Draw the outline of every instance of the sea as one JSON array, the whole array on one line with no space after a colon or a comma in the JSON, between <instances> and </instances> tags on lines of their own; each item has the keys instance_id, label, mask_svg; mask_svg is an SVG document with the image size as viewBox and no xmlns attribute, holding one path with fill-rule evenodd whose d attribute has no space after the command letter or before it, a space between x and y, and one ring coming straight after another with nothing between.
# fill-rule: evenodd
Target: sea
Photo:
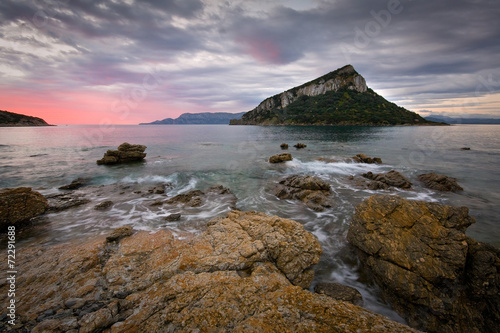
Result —
<instances>
[{"instance_id":1,"label":"sea","mask_svg":"<svg viewBox=\"0 0 500 333\"><path fill-rule=\"evenodd\" d=\"M198 189L203 190L214 185L222 185L230 189L237 198L236 209L258 211L298 221L319 239L324 251L320 262L316 267L315 281L336 282L354 287L362 293L365 307L399 321L404 322L382 299L380 291L370 278L363 274L359 263L349 250L346 237L355 206L372 195L380 193L455 206L467 206L477 222L467 229L468 236L500 247L500 125L407 126L385 127L361 126L240 126L218 125L67 125L69 126L0 128L0 188L29 187L45 195L63 193L58 188L79 177L88 179L90 188L96 189L87 193L93 204L47 214L43 221L43 226L19 240L17 246L48 246L108 233L111 229L125 225L152 232L162 229L170 229L180 238L203 231L208 220L226 215L232 206L215 200L183 213L183 218L177 222L165 222L164 217L174 212L167 209L151 210L151 201ZM313 175L330 182L335 205L322 212L313 211L298 201L277 199L272 193L273 186L286 176L297 174ZM368 172L382 173L397 170L413 182L411 190L396 189L375 191L357 188L349 178ZM145 162L113 166L100 166L95 163L109 149L115 149L123 142L145 145L147 154ZM418 174L434 172L456 178L464 190L458 193L442 193L424 188L417 178ZM281 164L269 164L268 157L281 152L280 143L287 143L294 160ZM148 187L160 186L166 190L165 194L137 195L123 192L138 186ZM382 159L383 164L364 164L351 162L349 158L359 153ZM106 211L95 211L92 206L106 199L118 203ZM294 149L293 145L300 142L308 146L303 149Z\"/></svg>"}]
</instances>

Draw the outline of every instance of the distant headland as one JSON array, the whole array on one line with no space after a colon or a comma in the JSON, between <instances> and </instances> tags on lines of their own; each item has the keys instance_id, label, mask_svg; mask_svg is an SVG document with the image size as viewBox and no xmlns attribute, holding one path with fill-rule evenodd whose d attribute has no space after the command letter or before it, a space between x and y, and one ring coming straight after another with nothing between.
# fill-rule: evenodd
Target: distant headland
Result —
<instances>
[{"instance_id":1,"label":"distant headland","mask_svg":"<svg viewBox=\"0 0 500 333\"><path fill-rule=\"evenodd\" d=\"M30 116L0 110L0 127L17 127L40 126L54 126L56 125L51 125L41 118Z\"/></svg>"},{"instance_id":2,"label":"distant headland","mask_svg":"<svg viewBox=\"0 0 500 333\"><path fill-rule=\"evenodd\" d=\"M158 120L150 123L141 123L138 125L170 125L177 124L181 125L194 124L229 124L230 119L240 119L245 112L237 113L217 112L215 113L205 112L203 113L185 113L174 119L172 118L167 118L162 120Z\"/></svg>"},{"instance_id":3,"label":"distant headland","mask_svg":"<svg viewBox=\"0 0 500 333\"><path fill-rule=\"evenodd\" d=\"M268 98L261 102L257 107L243 115L241 119L232 119L230 125L380 125L445 125L441 123L429 121L417 114L386 100L368 87L364 78L358 74L352 65L347 65L321 77Z\"/></svg>"}]
</instances>

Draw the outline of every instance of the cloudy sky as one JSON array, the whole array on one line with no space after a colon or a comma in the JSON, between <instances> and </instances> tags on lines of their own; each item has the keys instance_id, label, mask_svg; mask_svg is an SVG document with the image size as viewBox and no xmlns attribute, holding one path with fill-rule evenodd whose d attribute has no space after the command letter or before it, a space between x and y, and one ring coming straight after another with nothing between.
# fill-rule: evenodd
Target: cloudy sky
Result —
<instances>
[{"instance_id":1,"label":"cloudy sky","mask_svg":"<svg viewBox=\"0 0 500 333\"><path fill-rule=\"evenodd\" d=\"M431 114L500 116L500 7L497 0L275 0L54 0L0 0L0 109L42 117L52 124L133 124L177 116L185 112L238 112L250 110L265 98L349 64L365 77L369 86L387 99L425 116Z\"/></svg>"}]
</instances>

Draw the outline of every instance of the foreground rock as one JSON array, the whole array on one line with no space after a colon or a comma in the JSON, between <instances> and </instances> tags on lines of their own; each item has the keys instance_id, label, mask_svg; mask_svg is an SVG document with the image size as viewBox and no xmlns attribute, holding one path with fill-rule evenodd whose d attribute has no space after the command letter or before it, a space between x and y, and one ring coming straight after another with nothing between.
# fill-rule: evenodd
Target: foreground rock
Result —
<instances>
[{"instance_id":1,"label":"foreground rock","mask_svg":"<svg viewBox=\"0 0 500 333\"><path fill-rule=\"evenodd\" d=\"M13 226L28 222L32 218L42 214L48 210L49 206L46 199L39 192L33 191L31 188L23 187L11 189L4 189L0 190L0 228L2 229L8 226Z\"/></svg>"},{"instance_id":2,"label":"foreground rock","mask_svg":"<svg viewBox=\"0 0 500 333\"><path fill-rule=\"evenodd\" d=\"M348 234L348 241L358 249L360 257L365 267L384 291L386 297L396 310L414 327L430 332L500 332L500 250L489 245L479 243L465 235L465 229L474 222L466 207L452 207L418 201L406 200L397 196L375 195L366 200L357 207Z\"/></svg>"},{"instance_id":3,"label":"foreground rock","mask_svg":"<svg viewBox=\"0 0 500 333\"><path fill-rule=\"evenodd\" d=\"M405 189L411 189L412 184L409 180L400 173L394 170L392 170L384 174L382 173L378 174L374 174L371 172L366 173L362 175L364 178L390 186ZM377 184L380 188L384 188L384 185Z\"/></svg>"},{"instance_id":4,"label":"foreground rock","mask_svg":"<svg viewBox=\"0 0 500 333\"><path fill-rule=\"evenodd\" d=\"M141 161L147 156L144 152L147 147L143 145L132 145L125 142L118 147L118 150L109 150L104 154L103 158L97 161L97 165L109 165L116 164L134 162Z\"/></svg>"},{"instance_id":5,"label":"foreground rock","mask_svg":"<svg viewBox=\"0 0 500 333\"><path fill-rule=\"evenodd\" d=\"M26 248L19 269L23 271L17 282L18 302L17 313L18 331L44 332L212 332L330 332L339 328L347 332L413 332L409 328L346 302L336 301L326 296L311 293L303 288L309 286L313 275L312 266L318 262L321 251L318 241L297 222L260 213L232 211L227 217L212 221L204 233L195 238L180 240L175 238L171 232L163 230L153 234L141 232L131 235L131 228L122 227L110 236L80 243L55 246L50 248ZM5 282L0 283L0 298L4 303L8 288Z\"/></svg>"},{"instance_id":6,"label":"foreground rock","mask_svg":"<svg viewBox=\"0 0 500 333\"><path fill-rule=\"evenodd\" d=\"M352 157L352 160L357 163L376 164L381 164L382 162L381 158L377 157L372 158L367 156L363 154L357 154L357 155Z\"/></svg>"},{"instance_id":7,"label":"foreground rock","mask_svg":"<svg viewBox=\"0 0 500 333\"><path fill-rule=\"evenodd\" d=\"M269 162L272 163L280 163L288 161L290 161L293 159L291 154L289 153L282 153L280 154L274 155L269 158Z\"/></svg>"},{"instance_id":8,"label":"foreground rock","mask_svg":"<svg viewBox=\"0 0 500 333\"><path fill-rule=\"evenodd\" d=\"M303 201L311 210L322 211L326 208L332 207L334 203L331 197L331 189L329 183L315 176L293 175L282 180L277 184L273 190L274 195L281 199L291 199Z\"/></svg>"},{"instance_id":9,"label":"foreground rock","mask_svg":"<svg viewBox=\"0 0 500 333\"><path fill-rule=\"evenodd\" d=\"M434 190L454 192L463 191L463 189L457 182L456 178L449 177L445 175L441 175L434 173L425 174L419 175L417 179L423 183L426 187Z\"/></svg>"}]
</instances>

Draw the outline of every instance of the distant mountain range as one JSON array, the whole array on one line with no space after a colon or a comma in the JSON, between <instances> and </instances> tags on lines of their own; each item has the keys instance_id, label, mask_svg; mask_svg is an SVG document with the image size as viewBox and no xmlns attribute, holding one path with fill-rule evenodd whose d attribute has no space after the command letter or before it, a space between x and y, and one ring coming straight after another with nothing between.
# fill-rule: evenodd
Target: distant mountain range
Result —
<instances>
[{"instance_id":1,"label":"distant mountain range","mask_svg":"<svg viewBox=\"0 0 500 333\"><path fill-rule=\"evenodd\" d=\"M388 101L368 87L364 78L351 65L347 65L321 77L268 98L263 101L254 109L246 113L238 120L231 120L230 125L442 125L425 119L417 114Z\"/></svg>"},{"instance_id":2,"label":"distant mountain range","mask_svg":"<svg viewBox=\"0 0 500 333\"><path fill-rule=\"evenodd\" d=\"M443 122L449 124L500 124L500 119L496 118L458 118L442 116L429 116L424 118L427 120L437 122Z\"/></svg>"},{"instance_id":3,"label":"distant mountain range","mask_svg":"<svg viewBox=\"0 0 500 333\"><path fill-rule=\"evenodd\" d=\"M174 119L172 118L167 118L162 120L158 120L150 123L141 123L138 125L159 125L186 124L229 124L230 119L240 119L245 112L237 113L217 112L215 113L205 112L203 113L185 113Z\"/></svg>"},{"instance_id":4,"label":"distant mountain range","mask_svg":"<svg viewBox=\"0 0 500 333\"><path fill-rule=\"evenodd\" d=\"M0 110L0 127L13 127L36 126L52 126L54 125L49 125L46 121L40 118L36 117L19 114L11 112L5 111Z\"/></svg>"}]
</instances>

